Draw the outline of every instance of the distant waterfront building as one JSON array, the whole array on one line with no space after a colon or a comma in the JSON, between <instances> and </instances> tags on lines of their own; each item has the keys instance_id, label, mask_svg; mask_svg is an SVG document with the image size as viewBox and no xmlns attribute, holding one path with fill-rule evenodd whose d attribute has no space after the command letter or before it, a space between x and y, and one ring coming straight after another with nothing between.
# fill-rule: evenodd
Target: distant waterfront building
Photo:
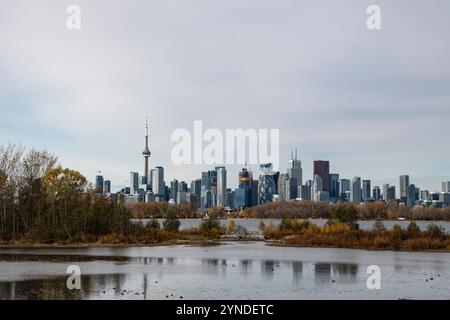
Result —
<instances>
[{"instance_id":1,"label":"distant waterfront building","mask_svg":"<svg viewBox=\"0 0 450 320\"><path fill-rule=\"evenodd\" d=\"M254 206L258 204L259 202L259 197L258 199L259 193L259 180L252 180L251 186L251 190L252 198L251 196L252 202L252 206Z\"/></svg>"},{"instance_id":2,"label":"distant waterfront building","mask_svg":"<svg viewBox=\"0 0 450 320\"><path fill-rule=\"evenodd\" d=\"M234 207L238 209L242 209L250 207L254 204L257 204L257 184L255 188L253 185L252 172L247 170L248 169L244 168L239 172L238 181L238 188L234 192ZM256 194L256 201L253 200L253 190Z\"/></svg>"},{"instance_id":3,"label":"distant waterfront building","mask_svg":"<svg viewBox=\"0 0 450 320\"><path fill-rule=\"evenodd\" d=\"M374 186L373 191L373 196L372 196L375 201L377 201L381 199L381 190L379 186Z\"/></svg>"},{"instance_id":4,"label":"distant waterfront building","mask_svg":"<svg viewBox=\"0 0 450 320\"><path fill-rule=\"evenodd\" d=\"M291 153L291 160L288 161L288 165L287 174L288 172L290 178L292 179L296 179L297 183L297 187L302 185L303 179L303 174L302 170L301 161L297 159L297 149L295 149L295 157Z\"/></svg>"},{"instance_id":5,"label":"distant waterfront building","mask_svg":"<svg viewBox=\"0 0 450 320\"><path fill-rule=\"evenodd\" d=\"M391 186L388 184L383 184L383 200L386 202L392 201L396 199L396 193L395 186Z\"/></svg>"},{"instance_id":6,"label":"distant waterfront building","mask_svg":"<svg viewBox=\"0 0 450 320\"><path fill-rule=\"evenodd\" d=\"M201 179L201 208L210 208L211 199L210 198L208 202L207 196L207 192L211 190L211 186L210 173L211 172L207 171L206 172L202 172ZM209 193L209 198L211 195L211 193Z\"/></svg>"},{"instance_id":7,"label":"distant waterfront building","mask_svg":"<svg viewBox=\"0 0 450 320\"><path fill-rule=\"evenodd\" d=\"M139 187L139 173L137 172L130 172L130 194L134 194L138 192L137 191Z\"/></svg>"},{"instance_id":8,"label":"distant waterfront building","mask_svg":"<svg viewBox=\"0 0 450 320\"><path fill-rule=\"evenodd\" d=\"M439 201L447 206L450 205L450 193L448 192L441 192L439 195Z\"/></svg>"},{"instance_id":9,"label":"distant waterfront building","mask_svg":"<svg viewBox=\"0 0 450 320\"><path fill-rule=\"evenodd\" d=\"M169 198L174 200L176 204L177 202L178 204L177 199L178 189L179 183L177 179L173 179L170 183L170 194Z\"/></svg>"},{"instance_id":10,"label":"distant waterfront building","mask_svg":"<svg viewBox=\"0 0 450 320\"><path fill-rule=\"evenodd\" d=\"M442 192L446 193L450 193L450 181L444 181L446 182L442 182Z\"/></svg>"},{"instance_id":11,"label":"distant waterfront building","mask_svg":"<svg viewBox=\"0 0 450 320\"><path fill-rule=\"evenodd\" d=\"M188 191L188 186L186 182L185 181L181 181L180 183L179 181L178 187L178 191L184 192L188 192L189 190Z\"/></svg>"},{"instance_id":12,"label":"distant waterfront building","mask_svg":"<svg viewBox=\"0 0 450 320\"><path fill-rule=\"evenodd\" d=\"M406 202L408 208L410 208L414 207L416 199L416 188L414 184L409 184L411 185L408 185L406 197L407 201Z\"/></svg>"},{"instance_id":13,"label":"distant waterfront building","mask_svg":"<svg viewBox=\"0 0 450 320\"><path fill-rule=\"evenodd\" d=\"M304 184L306 185L302 185L299 189L299 195L298 197L302 200L312 200L311 195L311 187L312 186Z\"/></svg>"},{"instance_id":14,"label":"distant waterfront building","mask_svg":"<svg viewBox=\"0 0 450 320\"><path fill-rule=\"evenodd\" d=\"M235 207L235 191L233 191L229 188L227 188L226 193L226 199L225 208L234 209Z\"/></svg>"},{"instance_id":15,"label":"distant waterfront building","mask_svg":"<svg viewBox=\"0 0 450 320\"><path fill-rule=\"evenodd\" d=\"M335 173L331 173L333 174L330 174L330 190L329 195L332 200L336 200L338 199L340 195L340 190L339 192L340 187L339 174Z\"/></svg>"},{"instance_id":16,"label":"distant waterfront building","mask_svg":"<svg viewBox=\"0 0 450 320\"><path fill-rule=\"evenodd\" d=\"M371 181L369 180L363 180L362 183L362 200L365 201L369 201L371 198Z\"/></svg>"},{"instance_id":17,"label":"distant waterfront building","mask_svg":"<svg viewBox=\"0 0 450 320\"><path fill-rule=\"evenodd\" d=\"M152 182L152 190L155 195L156 196L160 196L164 201L166 198L166 193L164 179L164 171L163 167L159 166L158 166L153 169Z\"/></svg>"},{"instance_id":18,"label":"distant waterfront building","mask_svg":"<svg viewBox=\"0 0 450 320\"><path fill-rule=\"evenodd\" d=\"M289 175L287 174L280 174L278 181L278 188L277 188L280 202L281 201L283 201L287 200L287 189L286 191L288 180L289 182Z\"/></svg>"},{"instance_id":19,"label":"distant waterfront building","mask_svg":"<svg viewBox=\"0 0 450 320\"><path fill-rule=\"evenodd\" d=\"M410 184L409 177L409 175L401 175L399 180L400 194L400 201L406 204L408 195L408 188Z\"/></svg>"},{"instance_id":20,"label":"distant waterfront building","mask_svg":"<svg viewBox=\"0 0 450 320\"><path fill-rule=\"evenodd\" d=\"M319 192L325 191L323 189L323 180L321 176L317 174L313 176L314 177L312 189L312 199L315 201L320 201Z\"/></svg>"},{"instance_id":21,"label":"distant waterfront building","mask_svg":"<svg viewBox=\"0 0 450 320\"><path fill-rule=\"evenodd\" d=\"M217 204L215 205L222 207L226 207L227 205L227 175L225 167L221 166L223 167L217 167L215 168L217 172Z\"/></svg>"},{"instance_id":22,"label":"distant waterfront building","mask_svg":"<svg viewBox=\"0 0 450 320\"><path fill-rule=\"evenodd\" d=\"M153 192L149 191L146 194L146 203L151 204L149 203L154 203L155 201L155 194L154 196Z\"/></svg>"},{"instance_id":23,"label":"distant waterfront building","mask_svg":"<svg viewBox=\"0 0 450 320\"><path fill-rule=\"evenodd\" d=\"M178 191L177 193L176 202L177 204L181 204L182 203L187 202L187 192L183 191Z\"/></svg>"},{"instance_id":24,"label":"distant waterfront building","mask_svg":"<svg viewBox=\"0 0 450 320\"><path fill-rule=\"evenodd\" d=\"M112 193L111 192L111 181L109 180L105 180L104 182L103 193L104 195Z\"/></svg>"},{"instance_id":25,"label":"distant waterfront building","mask_svg":"<svg viewBox=\"0 0 450 320\"><path fill-rule=\"evenodd\" d=\"M421 190L420 193L420 200L425 201L430 200L429 195L429 191L427 190Z\"/></svg>"},{"instance_id":26,"label":"distant waterfront building","mask_svg":"<svg viewBox=\"0 0 450 320\"><path fill-rule=\"evenodd\" d=\"M103 195L104 183L104 179L102 175L97 175L95 181L95 193Z\"/></svg>"},{"instance_id":27,"label":"distant waterfront building","mask_svg":"<svg viewBox=\"0 0 450 320\"><path fill-rule=\"evenodd\" d=\"M272 166L271 162L266 164L260 164L260 172L258 188L258 200L260 205L265 203L272 202L273 198L277 191L276 178L276 174L272 170Z\"/></svg>"},{"instance_id":28,"label":"distant waterfront building","mask_svg":"<svg viewBox=\"0 0 450 320\"><path fill-rule=\"evenodd\" d=\"M340 179L339 183L340 185L339 191L341 200L344 201L348 201L349 199L349 197L347 196L350 191L350 180L348 179Z\"/></svg>"},{"instance_id":29,"label":"distant waterfront building","mask_svg":"<svg viewBox=\"0 0 450 320\"><path fill-rule=\"evenodd\" d=\"M324 202L328 202L329 200L329 193L325 191L319 191L317 194L317 199L316 201Z\"/></svg>"},{"instance_id":30,"label":"distant waterfront building","mask_svg":"<svg viewBox=\"0 0 450 320\"><path fill-rule=\"evenodd\" d=\"M330 167L329 161L317 160L313 162L314 171L313 174L314 178L317 174L322 179L323 189L322 191L325 191L330 192L330 185L329 187L330 182L329 165Z\"/></svg>"},{"instance_id":31,"label":"distant waterfront building","mask_svg":"<svg viewBox=\"0 0 450 320\"><path fill-rule=\"evenodd\" d=\"M125 203L128 204L139 203L144 202L144 196L145 195L136 193L136 194L125 195Z\"/></svg>"},{"instance_id":32,"label":"distant waterfront building","mask_svg":"<svg viewBox=\"0 0 450 320\"><path fill-rule=\"evenodd\" d=\"M201 179L196 179L191 182L191 194L193 198L191 199L193 204L198 208L200 208L201 190Z\"/></svg>"},{"instance_id":33,"label":"distant waterfront building","mask_svg":"<svg viewBox=\"0 0 450 320\"><path fill-rule=\"evenodd\" d=\"M297 179L289 177L286 183L285 190L286 188L286 200L294 200L297 198L298 192L298 184Z\"/></svg>"},{"instance_id":34,"label":"distant waterfront building","mask_svg":"<svg viewBox=\"0 0 450 320\"><path fill-rule=\"evenodd\" d=\"M350 201L354 203L358 204L362 202L362 194L361 183L361 179L360 177L356 177L352 179L350 185Z\"/></svg>"}]
</instances>

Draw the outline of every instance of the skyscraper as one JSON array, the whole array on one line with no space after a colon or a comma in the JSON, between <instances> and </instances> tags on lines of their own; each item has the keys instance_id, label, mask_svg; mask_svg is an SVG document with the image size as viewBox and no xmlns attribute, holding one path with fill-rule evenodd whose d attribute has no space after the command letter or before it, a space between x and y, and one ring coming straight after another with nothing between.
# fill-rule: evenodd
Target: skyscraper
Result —
<instances>
[{"instance_id":1,"label":"skyscraper","mask_svg":"<svg viewBox=\"0 0 450 320\"><path fill-rule=\"evenodd\" d=\"M339 189L340 185L339 180L339 174L335 173L331 174L330 175L330 198L334 200L337 200L339 197Z\"/></svg>"},{"instance_id":2,"label":"skyscraper","mask_svg":"<svg viewBox=\"0 0 450 320\"><path fill-rule=\"evenodd\" d=\"M298 194L298 187L299 189L298 183L296 178L289 177L287 181L286 182L286 188L285 186L286 192L286 200L294 200L297 198Z\"/></svg>"},{"instance_id":3,"label":"skyscraper","mask_svg":"<svg viewBox=\"0 0 450 320\"><path fill-rule=\"evenodd\" d=\"M340 199L343 201L348 201L347 195L350 191L350 180L348 179L340 179L339 186Z\"/></svg>"},{"instance_id":4,"label":"skyscraper","mask_svg":"<svg viewBox=\"0 0 450 320\"><path fill-rule=\"evenodd\" d=\"M260 173L258 187L258 198L259 204L263 204L268 202L272 202L274 193L276 195L276 182L275 175L272 170L272 166L271 162L266 164L260 164Z\"/></svg>"},{"instance_id":5,"label":"skyscraper","mask_svg":"<svg viewBox=\"0 0 450 320\"><path fill-rule=\"evenodd\" d=\"M252 176L252 172L247 170L247 168L243 168L239 173L239 178L238 176L239 182L238 187L234 193L234 206L239 209L245 208L247 207L251 207L253 203L252 194L252 181L253 183Z\"/></svg>"},{"instance_id":6,"label":"skyscraper","mask_svg":"<svg viewBox=\"0 0 450 320\"><path fill-rule=\"evenodd\" d=\"M104 183L104 179L102 175L98 174L100 175L97 175L95 181L96 181L95 186L95 193L99 194L103 194Z\"/></svg>"},{"instance_id":7,"label":"skyscraper","mask_svg":"<svg viewBox=\"0 0 450 320\"><path fill-rule=\"evenodd\" d=\"M371 181L369 180L363 180L362 183L362 199L363 201L367 201L371 199Z\"/></svg>"},{"instance_id":8,"label":"skyscraper","mask_svg":"<svg viewBox=\"0 0 450 320\"><path fill-rule=\"evenodd\" d=\"M107 195L105 194L110 194L111 192L111 182L110 180L106 180L104 181L103 194Z\"/></svg>"},{"instance_id":9,"label":"skyscraper","mask_svg":"<svg viewBox=\"0 0 450 320\"><path fill-rule=\"evenodd\" d=\"M144 166L144 170L142 182L143 184L148 185L149 183L148 178L149 174L148 159L150 157L151 153L149 149L148 142L148 119L146 119L145 139L145 147L143 152L142 153L143 156L145 160Z\"/></svg>"},{"instance_id":10,"label":"skyscraper","mask_svg":"<svg viewBox=\"0 0 450 320\"><path fill-rule=\"evenodd\" d=\"M410 208L414 207L416 199L416 188L414 184L409 184L407 190L407 199L406 203L408 208Z\"/></svg>"},{"instance_id":11,"label":"skyscraper","mask_svg":"<svg viewBox=\"0 0 450 320\"><path fill-rule=\"evenodd\" d=\"M221 166L223 167L217 167L215 168L217 172L217 206L224 207L228 206L227 205L227 186L226 171L225 167Z\"/></svg>"},{"instance_id":12,"label":"skyscraper","mask_svg":"<svg viewBox=\"0 0 450 320\"><path fill-rule=\"evenodd\" d=\"M329 165L329 161L317 160L313 162L313 165L314 169L313 176L318 175L321 177L323 185L323 189L322 191L330 192L330 184Z\"/></svg>"},{"instance_id":13,"label":"skyscraper","mask_svg":"<svg viewBox=\"0 0 450 320\"><path fill-rule=\"evenodd\" d=\"M252 176L252 172L247 170L248 169L244 168L239 173L239 182L238 187L242 187L244 186L251 187Z\"/></svg>"},{"instance_id":14,"label":"skyscraper","mask_svg":"<svg viewBox=\"0 0 450 320\"><path fill-rule=\"evenodd\" d=\"M139 173L137 172L130 172L130 193L133 194L137 193L137 191L139 187Z\"/></svg>"},{"instance_id":15,"label":"skyscraper","mask_svg":"<svg viewBox=\"0 0 450 320\"><path fill-rule=\"evenodd\" d=\"M409 180L409 175L401 175L399 181L400 194L400 198L401 202L406 203L407 201L408 187L410 183Z\"/></svg>"},{"instance_id":16,"label":"skyscraper","mask_svg":"<svg viewBox=\"0 0 450 320\"><path fill-rule=\"evenodd\" d=\"M381 199L381 191L379 186L374 186L373 190L373 194L372 196L375 201L377 201Z\"/></svg>"},{"instance_id":17,"label":"skyscraper","mask_svg":"<svg viewBox=\"0 0 450 320\"><path fill-rule=\"evenodd\" d=\"M383 200L387 202L391 201L396 199L396 193L395 186L391 186L388 184L383 184Z\"/></svg>"},{"instance_id":18,"label":"skyscraper","mask_svg":"<svg viewBox=\"0 0 450 320\"><path fill-rule=\"evenodd\" d=\"M315 201L320 201L320 197L319 196L321 191L322 193L323 189L323 180L321 176L317 174L313 176L314 177L312 189L312 199Z\"/></svg>"},{"instance_id":19,"label":"skyscraper","mask_svg":"<svg viewBox=\"0 0 450 320\"><path fill-rule=\"evenodd\" d=\"M159 196L162 198L166 198L165 191L164 175L164 171L163 167L159 166L154 168L152 178L152 190L155 196Z\"/></svg>"},{"instance_id":20,"label":"skyscraper","mask_svg":"<svg viewBox=\"0 0 450 320\"><path fill-rule=\"evenodd\" d=\"M179 183L177 179L173 179L170 183L170 194L169 198L174 200L176 204L177 202L178 204L177 199Z\"/></svg>"},{"instance_id":21,"label":"skyscraper","mask_svg":"<svg viewBox=\"0 0 450 320\"><path fill-rule=\"evenodd\" d=\"M359 177L355 177L351 180L350 187L350 201L354 203L359 204L362 202L362 195L361 182L361 178Z\"/></svg>"},{"instance_id":22,"label":"skyscraper","mask_svg":"<svg viewBox=\"0 0 450 320\"><path fill-rule=\"evenodd\" d=\"M196 207L200 207L201 191L201 184L202 180L200 179L196 179L191 182L191 194L193 195L194 199L194 203Z\"/></svg>"},{"instance_id":23,"label":"skyscraper","mask_svg":"<svg viewBox=\"0 0 450 320\"><path fill-rule=\"evenodd\" d=\"M283 201L288 200L287 197L287 193L286 186L287 188L287 183L289 180L289 175L287 174L280 174L278 181L278 188L277 188L280 199L281 200Z\"/></svg>"},{"instance_id":24,"label":"skyscraper","mask_svg":"<svg viewBox=\"0 0 450 320\"><path fill-rule=\"evenodd\" d=\"M295 158L293 154L291 154L291 160L288 161L288 165L287 174L288 172L290 178L296 179L298 187L302 185L302 172L301 161L297 159L297 149L295 149Z\"/></svg>"}]
</instances>

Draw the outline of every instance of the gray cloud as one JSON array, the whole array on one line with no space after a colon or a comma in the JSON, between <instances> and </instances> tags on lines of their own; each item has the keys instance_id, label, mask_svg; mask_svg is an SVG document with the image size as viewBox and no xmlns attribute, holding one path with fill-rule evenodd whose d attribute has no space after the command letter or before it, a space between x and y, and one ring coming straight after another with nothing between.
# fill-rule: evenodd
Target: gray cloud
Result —
<instances>
[{"instance_id":1,"label":"gray cloud","mask_svg":"<svg viewBox=\"0 0 450 320\"><path fill-rule=\"evenodd\" d=\"M204 167L170 165L170 132L181 127L191 129L194 120L203 120L206 127L224 128L281 128L281 156L287 158L291 148L300 146L306 177L311 175L311 161L318 158L331 159L333 169L348 177L353 175L396 182L397 175L405 172L422 181L424 187L437 190L439 181L450 178L450 150L448 146L448 121L450 117L450 43L448 35L450 5L449 1L375 1L382 9L382 31L370 32L365 27L367 3L359 1L205 1L105 1L29 1L3 0L0 5L0 112L2 119L16 119L11 125L1 125L0 140L19 140L26 145L44 147L59 154L64 165L77 168L91 178L100 167L116 184L125 183L129 171L140 169L144 116L148 113L151 119L151 164L167 166L167 178L196 178ZM82 31L72 33L65 28L66 7L74 2L82 8ZM229 179L234 185L237 166L232 168Z\"/></svg>"}]
</instances>

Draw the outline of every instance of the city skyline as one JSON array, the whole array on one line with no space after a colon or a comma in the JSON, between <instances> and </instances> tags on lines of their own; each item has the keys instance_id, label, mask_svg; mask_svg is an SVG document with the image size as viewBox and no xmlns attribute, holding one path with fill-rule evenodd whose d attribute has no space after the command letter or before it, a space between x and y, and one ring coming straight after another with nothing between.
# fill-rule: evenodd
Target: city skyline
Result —
<instances>
[{"instance_id":1,"label":"city skyline","mask_svg":"<svg viewBox=\"0 0 450 320\"><path fill-rule=\"evenodd\" d=\"M363 179L356 175L350 179L342 177L338 171L330 171L330 160L313 160L313 179L303 178L302 162L298 157L297 149L291 151L291 157L288 161L288 167L285 173L273 169L272 163L265 163L259 164L259 176L255 174L244 164L237 178L238 184L237 189L229 185L226 166L216 166L210 170L201 172L198 177L190 181L174 178L168 184L163 166L159 166L149 169L148 160L150 155L149 144L148 117L146 117L145 126L145 148L142 154L144 158L144 170L141 175L135 171L130 171L130 181L129 186L120 187L117 193L111 191L111 181L104 178L100 170L95 179L95 187L96 193L114 197L115 201L132 202L143 202L168 201L174 203L191 202L198 208L208 208L216 206L233 209L243 208L275 201L306 200L335 203L342 202L360 203L381 200L386 202L397 200L410 208L418 204L438 206L446 206L450 204L450 181L441 181L441 191L424 189L411 182L410 175L400 175L398 186L383 182L381 191L381 187L369 179ZM123 195L121 201L119 194Z\"/></svg>"}]
</instances>

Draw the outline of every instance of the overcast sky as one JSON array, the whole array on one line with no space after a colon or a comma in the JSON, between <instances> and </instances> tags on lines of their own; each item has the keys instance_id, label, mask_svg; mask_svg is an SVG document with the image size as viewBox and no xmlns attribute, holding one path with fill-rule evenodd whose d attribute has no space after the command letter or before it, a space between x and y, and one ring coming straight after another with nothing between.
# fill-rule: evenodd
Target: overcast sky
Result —
<instances>
[{"instance_id":1,"label":"overcast sky","mask_svg":"<svg viewBox=\"0 0 450 320\"><path fill-rule=\"evenodd\" d=\"M175 177L186 181L199 177L205 166L173 165L170 159L172 131L178 128L192 129L194 120L202 120L206 128L280 128L280 152L281 170L285 171L291 148L299 148L305 178L311 178L313 159L331 160L331 170L346 178L357 175L380 184L386 182L398 184L398 174L410 174L412 182L431 190L440 190L440 181L450 180L450 1L394 1L208 0L122 0L50 1L0 0L0 144L11 140L27 147L45 148L59 156L61 165L79 170L92 181L98 169L116 186L128 185L130 171L142 171L145 115L150 117L150 166L163 165L166 170L166 182ZM382 31L369 31L366 27L366 8L372 4L380 5L382 12ZM81 7L82 30L70 32L66 27L66 9L72 3ZM228 183L235 187L237 168L229 167Z\"/></svg>"}]
</instances>

